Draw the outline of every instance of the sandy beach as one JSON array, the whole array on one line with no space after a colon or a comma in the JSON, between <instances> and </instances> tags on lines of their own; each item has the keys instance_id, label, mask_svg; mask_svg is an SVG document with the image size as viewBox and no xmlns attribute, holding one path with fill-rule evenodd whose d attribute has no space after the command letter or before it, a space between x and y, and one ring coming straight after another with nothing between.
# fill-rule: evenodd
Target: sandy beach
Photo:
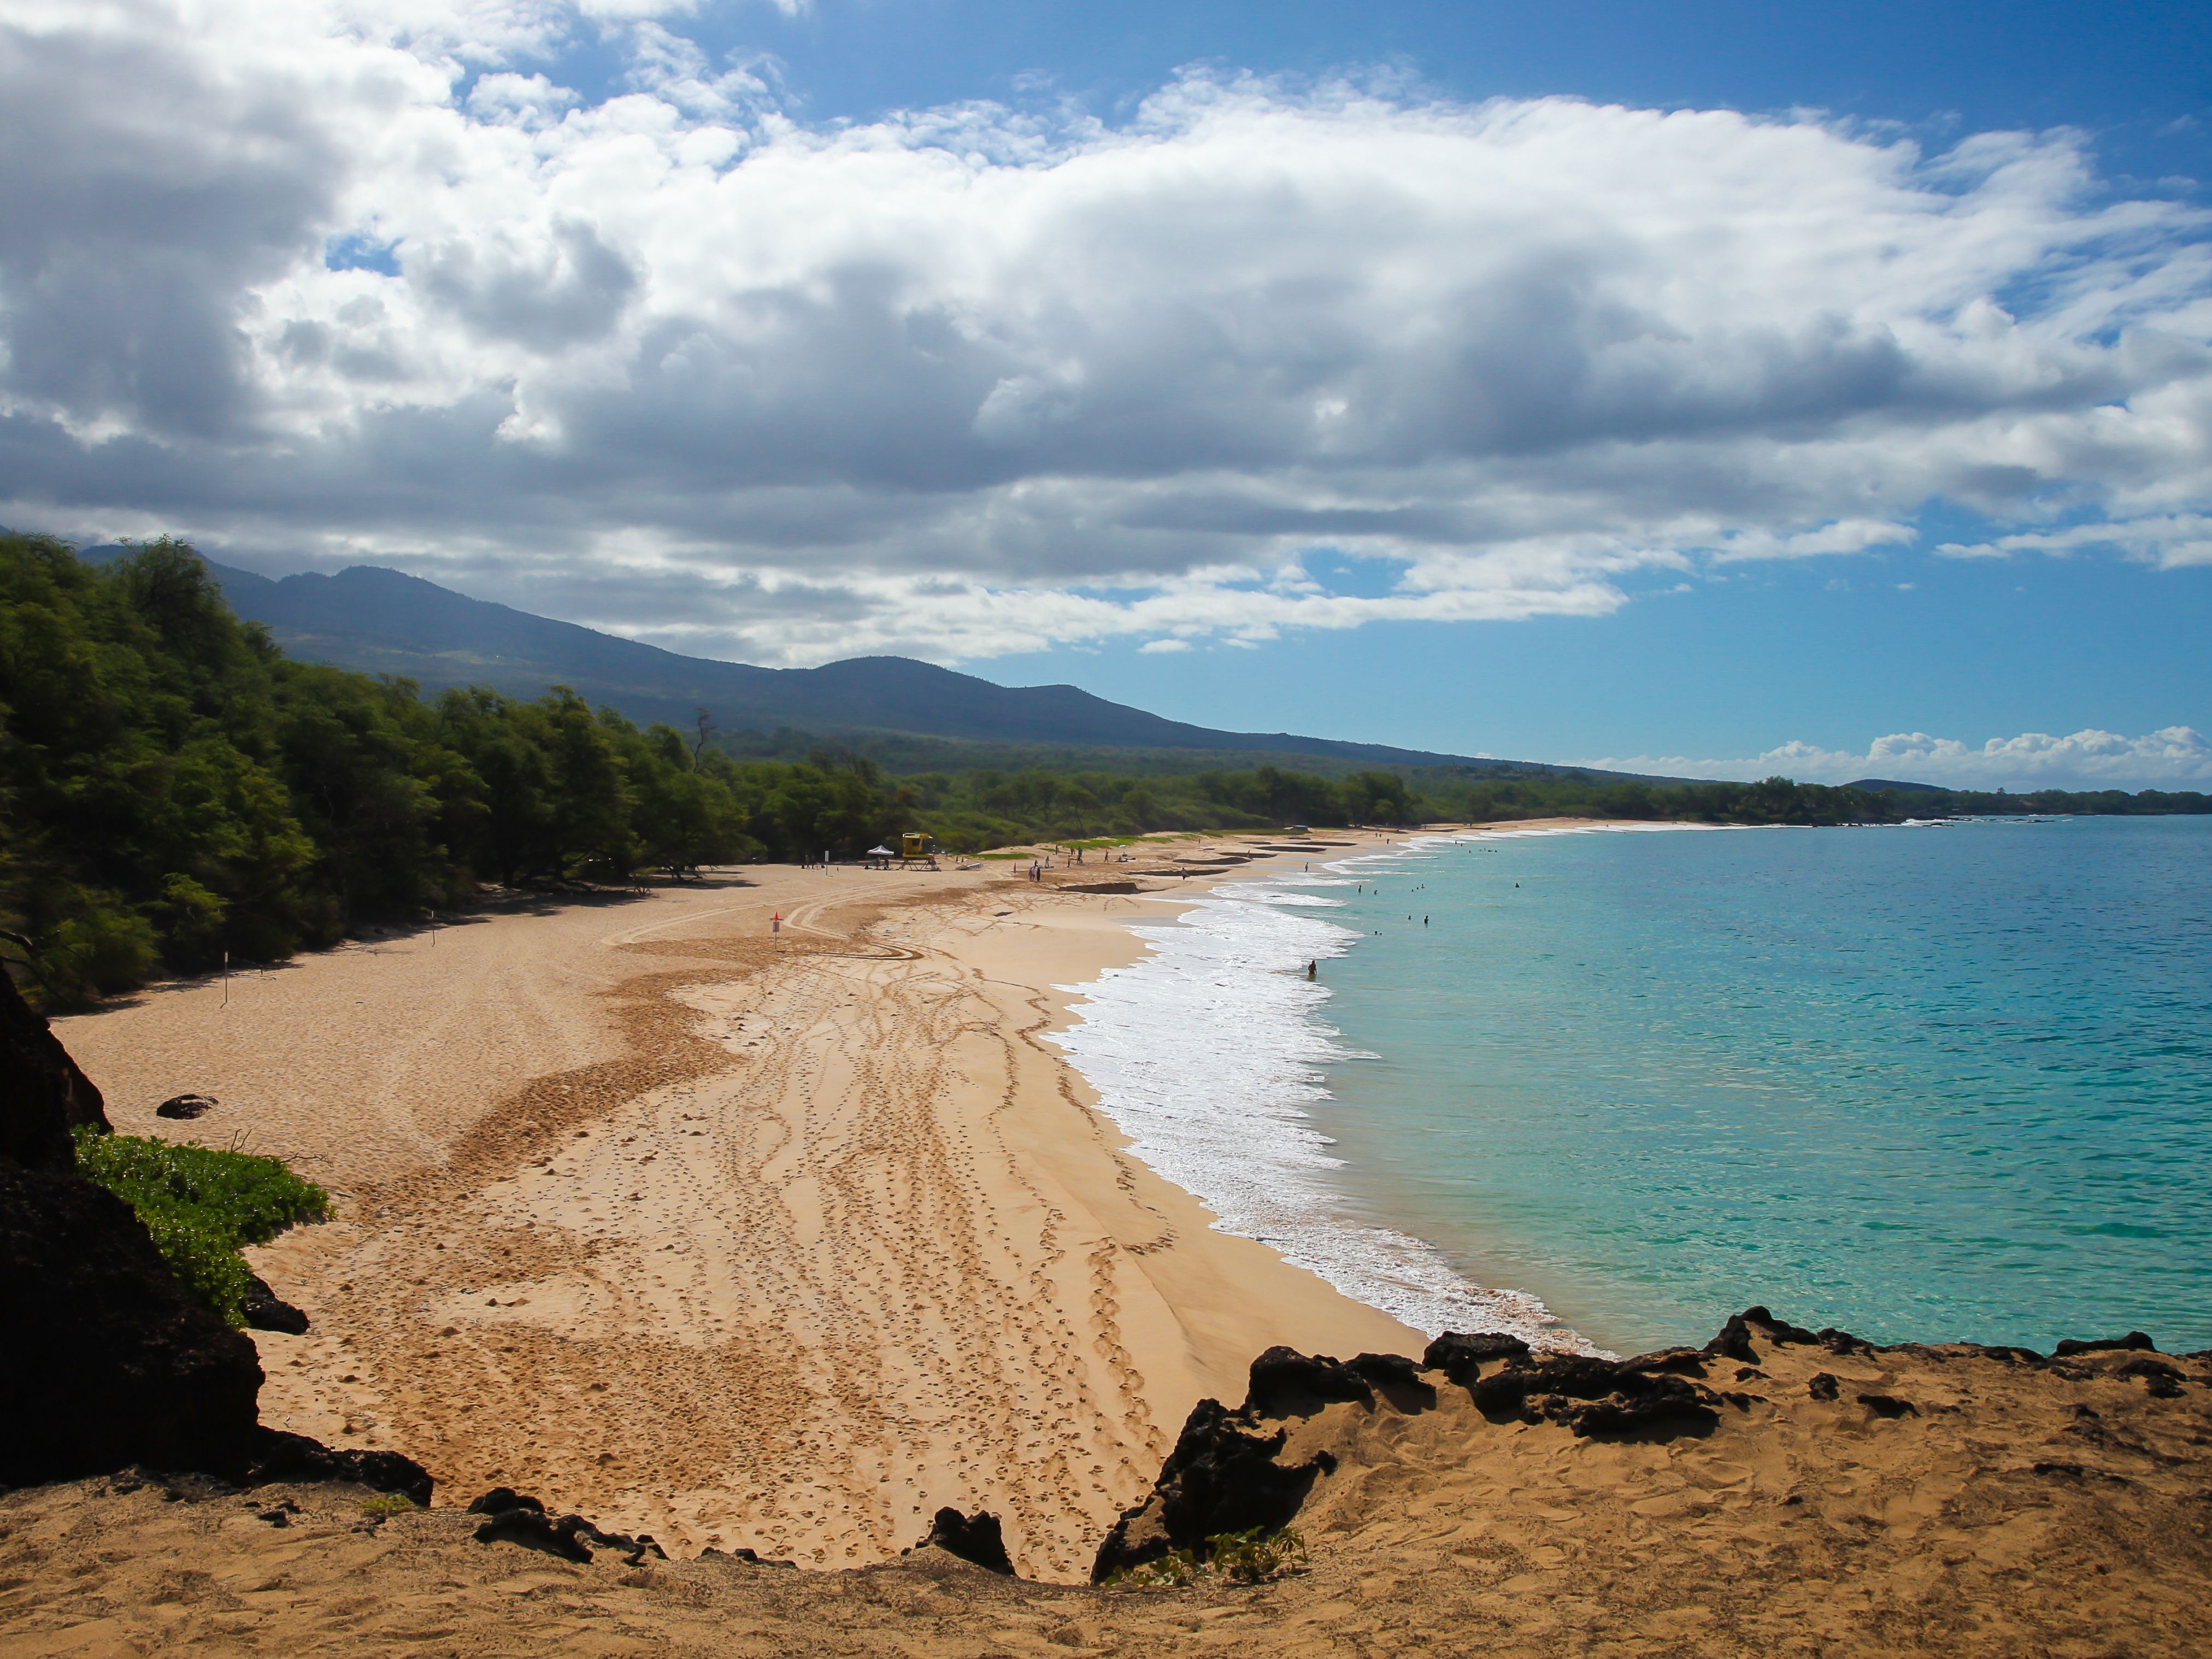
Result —
<instances>
[{"instance_id":1,"label":"sandy beach","mask_svg":"<svg viewBox=\"0 0 2212 1659\"><path fill-rule=\"evenodd\" d=\"M420 1458L441 1486L430 1512L344 1481L252 1486L134 1471L0 1493L0 1612L12 1653L515 1651L856 1656L1374 1656L2196 1654L2204 1644L2207 1353L2160 1354L2136 1334L2034 1352L1960 1343L1876 1345L1749 1311L1707 1344L1627 1360L1451 1354L1253 1243L1210 1231L1204 1209L1133 1158L1044 1036L1071 1019L1067 992L1141 948L1127 927L1129 866L1085 866L1042 887L1000 866L911 875L757 868L640 895L523 907L217 982L169 988L58 1028L104 1090L118 1128L282 1152L334 1188L339 1214L256 1253L260 1270L316 1320L305 1338L259 1334L264 1423ZM1244 1459L1229 1489L1298 1481L1296 1570L1268 1581L1082 1583L1110 1525L1168 1527L1194 1443ZM519 1486L612 1530L653 1532L674 1559L604 1537L580 1559L520 1547L458 1508L495 1483ZM915 1544L940 1504L1003 1516L1018 1579ZM1276 1342L1312 1352L1422 1355L1349 1369L1253 1359ZM222 1103L196 1123L158 1120L153 1104L185 1088ZM710 1547L852 1571L778 1571Z\"/></svg>"},{"instance_id":2,"label":"sandy beach","mask_svg":"<svg viewBox=\"0 0 2212 1659\"><path fill-rule=\"evenodd\" d=\"M422 1461L452 1502L511 1484L689 1552L745 1547L815 1566L857 1566L896 1555L940 1504L997 1511L1024 1576L1079 1579L1115 1512L1144 1495L1179 1424L1200 1396L1238 1397L1251 1356L1275 1343L1327 1352L1419 1352L1422 1337L1249 1242L1209 1231L1210 1215L1130 1156L1044 1033L1068 1022L1069 986L1139 954L1130 897L1030 884L1008 863L924 873L757 867L637 895L528 905L301 958L280 969L149 991L124 1006L56 1022L61 1037L106 1093L117 1128L280 1155L337 1194L335 1218L254 1253L258 1270L314 1321L306 1337L260 1333L264 1420L343 1446L392 1448ZM155 1104L187 1090L222 1103L197 1122L161 1121ZM1126 866L1054 872L1074 885L1121 883Z\"/></svg>"}]
</instances>

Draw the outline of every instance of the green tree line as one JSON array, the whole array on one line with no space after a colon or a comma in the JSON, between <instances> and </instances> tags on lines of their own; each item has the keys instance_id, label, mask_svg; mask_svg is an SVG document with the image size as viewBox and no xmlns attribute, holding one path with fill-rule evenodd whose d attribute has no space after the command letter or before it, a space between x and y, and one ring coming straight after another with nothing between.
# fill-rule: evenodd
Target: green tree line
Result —
<instances>
[{"instance_id":1,"label":"green tree line","mask_svg":"<svg viewBox=\"0 0 2212 1659\"><path fill-rule=\"evenodd\" d=\"M51 1007L76 1006L149 978L328 945L363 923L409 920L466 903L485 881L514 886L623 881L646 869L685 874L708 864L854 855L901 830L927 829L951 851L1164 831L1485 821L1562 815L1811 825L1977 812L2204 812L2203 794L1973 794L1832 788L1787 780L1665 786L1561 774L1357 773L1336 779L1271 766L1180 774L1109 768L939 770L895 777L866 757L819 745L804 757L735 758L700 731L635 725L560 686L527 701L477 688L425 697L413 684L289 659L258 625L237 619L191 548L166 539L95 568L52 538L0 534L0 927L27 942L27 989Z\"/></svg>"},{"instance_id":2,"label":"green tree line","mask_svg":"<svg viewBox=\"0 0 2212 1659\"><path fill-rule=\"evenodd\" d=\"M105 567L90 567L52 538L0 535L0 923L28 942L30 988L51 1006L70 1006L141 983L154 972L203 970L229 957L262 962L331 943L360 923L411 918L465 902L481 880L515 884L621 880L644 868L675 870L781 853L850 848L902 825L902 793L864 763L738 763L664 725L643 730L559 687L527 702L477 688L424 699L412 684L289 659L260 628L238 620L191 550L165 539Z\"/></svg>"}]
</instances>

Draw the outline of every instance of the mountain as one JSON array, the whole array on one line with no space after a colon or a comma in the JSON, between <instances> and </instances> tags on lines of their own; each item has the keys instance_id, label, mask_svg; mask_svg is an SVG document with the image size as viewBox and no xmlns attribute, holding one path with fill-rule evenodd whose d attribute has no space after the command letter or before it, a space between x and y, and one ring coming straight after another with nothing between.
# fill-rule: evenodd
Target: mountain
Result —
<instances>
[{"instance_id":1,"label":"mountain","mask_svg":"<svg viewBox=\"0 0 2212 1659\"><path fill-rule=\"evenodd\" d=\"M968 744L1164 752L1211 764L1318 761L1333 771L1363 765L1512 774L1627 776L1532 763L1461 757L1289 734L1226 732L1172 720L1062 684L1013 689L910 659L866 656L809 669L781 670L696 658L469 597L396 570L367 565L275 579L208 561L228 601L241 617L263 623L289 654L365 672L405 676L432 690L483 684L515 696L535 696L558 683L641 724L661 720L687 729L704 707L724 733L785 727L833 737L895 732ZM81 556L96 562L121 555L123 548L87 548Z\"/></svg>"}]
</instances>

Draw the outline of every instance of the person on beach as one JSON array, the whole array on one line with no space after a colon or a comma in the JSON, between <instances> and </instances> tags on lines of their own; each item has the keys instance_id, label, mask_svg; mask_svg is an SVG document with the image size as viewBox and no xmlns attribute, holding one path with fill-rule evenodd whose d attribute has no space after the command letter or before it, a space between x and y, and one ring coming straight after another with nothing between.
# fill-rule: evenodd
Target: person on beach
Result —
<instances>
[{"instance_id":1,"label":"person on beach","mask_svg":"<svg viewBox=\"0 0 2212 1659\"><path fill-rule=\"evenodd\" d=\"M781 926L781 917L780 913L774 913L771 918L771 932L773 936L780 936Z\"/></svg>"}]
</instances>

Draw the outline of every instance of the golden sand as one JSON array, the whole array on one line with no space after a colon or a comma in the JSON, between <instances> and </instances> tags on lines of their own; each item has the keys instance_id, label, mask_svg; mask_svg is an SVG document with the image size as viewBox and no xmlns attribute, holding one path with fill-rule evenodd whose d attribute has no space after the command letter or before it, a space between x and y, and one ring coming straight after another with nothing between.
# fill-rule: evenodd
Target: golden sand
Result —
<instances>
[{"instance_id":1,"label":"golden sand","mask_svg":"<svg viewBox=\"0 0 2212 1659\"><path fill-rule=\"evenodd\" d=\"M343 1446L399 1449L430 1468L445 1503L507 1484L687 1553L713 1544L834 1567L882 1561L913 1542L939 1505L997 1511L1025 1576L1077 1579L1116 1512L1144 1494L1185 1413L1202 1395L1239 1395L1250 1357L1279 1341L1311 1351L1418 1350L1419 1336L1251 1243L1210 1231L1210 1215L1135 1160L1043 1033L1070 1018L1060 991L1138 953L1132 900L1031 884L999 866L910 874L762 868L626 899L532 906L302 958L280 969L150 991L127 1006L56 1022L61 1037L105 1093L117 1128L276 1153L339 1194L336 1218L252 1253L258 1270L314 1322L304 1338L261 1333L264 1421ZM190 1124L155 1118L156 1102L190 1089L222 1104ZM1086 866L1053 873L1077 884L1126 873Z\"/></svg>"},{"instance_id":2,"label":"golden sand","mask_svg":"<svg viewBox=\"0 0 2212 1659\"><path fill-rule=\"evenodd\" d=\"M92 1480L0 1496L0 1619L8 1654L270 1654L867 1656L872 1659L1064 1659L1064 1656L1242 1656L1243 1659L1891 1659L1891 1656L2191 1659L2212 1650L2206 1401L2212 1367L2118 1352L2047 1367L1950 1347L1874 1353L1760 1340L1750 1364L1708 1364L1710 1385L1738 1396L1708 1430L1585 1440L1555 1422L1488 1421L1462 1389L1434 1372L1435 1403L1386 1398L1279 1419L1286 1463L1327 1449L1336 1460L1299 1516L1310 1570L1269 1584L1096 1589L1000 1578L933 1551L848 1572L798 1572L720 1559L633 1565L611 1549L583 1565L471 1537L474 1519L447 1509L379 1520L355 1487L229 1492ZM2152 1364L2187 1378L2156 1393L2142 1374Z\"/></svg>"}]
</instances>

